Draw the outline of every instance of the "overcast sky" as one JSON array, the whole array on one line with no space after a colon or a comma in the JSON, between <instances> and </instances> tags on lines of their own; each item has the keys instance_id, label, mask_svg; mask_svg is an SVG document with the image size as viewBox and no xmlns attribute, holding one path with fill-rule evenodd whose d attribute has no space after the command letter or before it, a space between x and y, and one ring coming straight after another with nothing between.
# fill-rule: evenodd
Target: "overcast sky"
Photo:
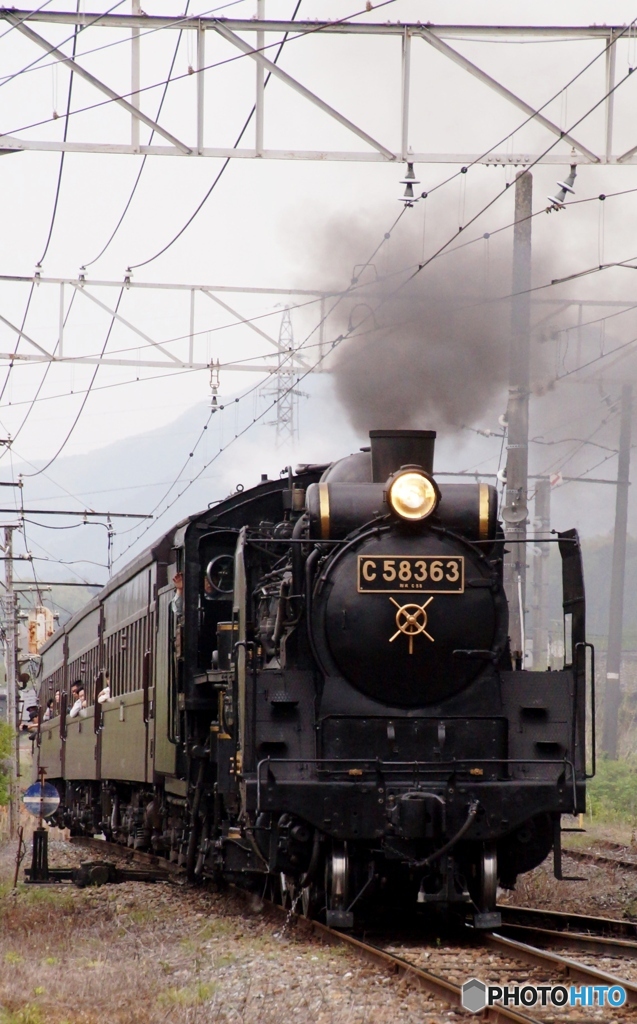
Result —
<instances>
[{"instance_id":1,"label":"overcast sky","mask_svg":"<svg viewBox=\"0 0 637 1024\"><path fill-rule=\"evenodd\" d=\"M216 158L149 157L121 229L97 260L122 215L141 165L140 156L69 153L65 159L51 239L40 271L43 277L76 278L84 266L87 278L113 282L113 287L86 290L112 309L129 266L133 282L280 288L279 295L220 295L240 317L199 294L194 307L195 361L272 363L272 345L238 318L257 317L259 330L277 339L284 305L291 304L295 344L304 342L307 367L318 361L320 302L286 293L289 288L343 291L400 213L404 163L234 159L191 226L163 255L153 259L193 215L222 165ZM534 307L534 321L547 320L534 337L534 398L531 417L531 469L578 475L605 458L617 442L619 389L634 373L630 347L622 361L599 357L636 336L634 312L573 332L577 311ZM468 222L515 177L515 168L475 167L436 189L460 168L457 164L417 164L418 190L432 193L405 214L374 260L373 275L393 273L398 283L464 226L473 246L443 258L460 304L487 287L505 296L510 289L513 189L472 224ZM500 143L526 120L524 114L417 38L412 47L410 145L418 153L541 153L555 138L534 120ZM288 40L278 64L388 148L400 146L400 39L311 34ZM637 187L635 168L579 165L575 198L593 200L533 221L534 284L636 256L634 194L598 201L594 196ZM135 462L135 436L182 419L189 409L211 403L208 371L178 371L100 366L88 399L60 457L66 459L129 438L128 457ZM80 412L95 366L43 365L15 362L0 402L1 429L16 438L12 453L0 461L2 479L55 456ZM530 16L536 25L629 24L637 12L632 3L430 3L400 0L363 14L364 3L302 1L297 19L353 17L352 23L410 21L439 24L524 24ZM0 128L22 139L61 139L69 85L68 71L6 23L0 21ZM29 151L1 158L2 222L1 276L31 276L47 245L61 161L57 153ZM224 486L240 463L244 485L259 463L272 473L288 460L308 461L336 456L364 441L365 431L352 427L327 374L319 383L301 384L300 437L293 452L274 450L273 428L258 424L215 463ZM544 104L603 50L599 40L510 42L477 40L468 33L448 43L535 107ZM205 146L232 146L254 103L255 65L224 40L208 32L206 46L205 105ZM190 146L195 139L196 49L190 34L164 30L141 37L141 87L163 82L174 58L173 82L167 90L160 122ZM370 147L274 78L266 90L265 149L373 151ZM63 297L65 354L167 360L96 303L67 285ZM182 360L187 357L191 314L189 292L124 289L118 311L142 333ZM438 468L498 470L502 441L473 433L470 427L498 432L507 393L495 387L471 423L444 426ZM253 390L260 376L228 369L221 370L219 401L230 406L210 426L205 458L260 416L269 400ZM130 43L124 31L84 28L77 40L78 61L122 95L130 91ZM617 47L615 111L614 153L623 153L637 143L634 115L637 81L625 76L637 62L637 32L630 30ZM610 524L613 489L573 486L555 494L555 509L565 527L570 516L588 533L603 532ZM543 113L566 130L605 96L605 62L602 56ZM116 144L130 141L130 117L113 103L68 118L68 140ZM613 269L536 294L538 298L636 299L633 271ZM43 283L33 291L23 331L37 343L52 351L59 335L60 289ZM558 141L562 164L534 168L534 210L541 210L569 169L570 146ZM0 281L0 314L14 326L23 324L30 285ZM572 130L577 139L596 153L605 145L603 105ZM136 468L145 486L173 478L201 429L197 424L174 452L174 464L152 468L158 480L146 479L143 464ZM33 23L34 30L70 54L70 27ZM105 97L74 76L71 111ZM55 461L46 472L52 487L30 491L45 506L60 500ZM454 388L467 367L452 359L440 371L439 388ZM243 0L217 9L218 16L253 18L256 0ZM327 317L323 338L328 344L343 332L339 317L349 302ZM289 18L296 3L265 0L265 16ZM146 14L179 15L183 4L144 2ZM143 92L141 109L155 118L163 88ZM134 505L113 476L104 482L120 508ZM16 333L0 323L0 352L15 351ZM613 476L617 463L611 457L590 475ZM493 305L494 322L508 322L507 303ZM44 10L75 10L75 4L50 0ZM80 1L86 17L110 5ZM584 324L612 311L588 306ZM214 10L202 1L188 6L191 16ZM588 359L600 361L581 374L569 372ZM32 354L36 349L23 339L18 352ZM241 145L254 145L253 123ZM328 372L339 353L319 365ZM406 295L426 278L426 267ZM362 288L360 304L374 302Z\"/></svg>"}]
</instances>

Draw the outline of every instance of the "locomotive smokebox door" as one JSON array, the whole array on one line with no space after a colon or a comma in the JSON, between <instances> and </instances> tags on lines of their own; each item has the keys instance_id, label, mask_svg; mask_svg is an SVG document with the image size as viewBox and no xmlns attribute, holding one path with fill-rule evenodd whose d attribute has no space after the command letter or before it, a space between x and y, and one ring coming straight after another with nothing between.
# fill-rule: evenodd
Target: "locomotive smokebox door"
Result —
<instances>
[{"instance_id":1,"label":"locomotive smokebox door","mask_svg":"<svg viewBox=\"0 0 637 1024\"><path fill-rule=\"evenodd\" d=\"M489 653L500 636L497 591L490 566L482 561L471 546L441 531L422 530L415 532L376 529L353 544L323 572L317 590L315 607L325 644L339 674L372 699L405 707L427 706L462 690L493 663L480 658L459 655L468 650Z\"/></svg>"}]
</instances>

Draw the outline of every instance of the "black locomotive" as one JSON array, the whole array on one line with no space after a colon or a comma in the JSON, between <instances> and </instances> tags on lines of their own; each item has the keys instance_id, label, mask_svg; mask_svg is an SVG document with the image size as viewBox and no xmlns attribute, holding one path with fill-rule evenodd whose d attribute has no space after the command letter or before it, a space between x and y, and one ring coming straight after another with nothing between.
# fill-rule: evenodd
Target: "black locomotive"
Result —
<instances>
[{"instance_id":1,"label":"black locomotive","mask_svg":"<svg viewBox=\"0 0 637 1024\"><path fill-rule=\"evenodd\" d=\"M586 646L581 556L576 531L560 534L565 622L565 665L560 671L526 671L511 663L502 569L505 551L494 488L481 483L437 484L433 473L434 431L372 431L371 447L327 466L302 466L279 481L264 480L180 524L139 557L48 642L43 652L42 702L60 691L60 715L40 727L38 760L61 793L58 824L161 854L185 865L191 877L212 875L271 890L342 928L352 925L354 913L376 903L465 904L478 926L493 925L497 883L513 887L517 874L538 865L553 848L559 877L561 815L585 811ZM87 706L75 719L67 716L69 688L77 678L85 685ZM107 677L111 696L102 704L95 700ZM176 599L173 578L183 577L183 594Z\"/></svg>"}]
</instances>

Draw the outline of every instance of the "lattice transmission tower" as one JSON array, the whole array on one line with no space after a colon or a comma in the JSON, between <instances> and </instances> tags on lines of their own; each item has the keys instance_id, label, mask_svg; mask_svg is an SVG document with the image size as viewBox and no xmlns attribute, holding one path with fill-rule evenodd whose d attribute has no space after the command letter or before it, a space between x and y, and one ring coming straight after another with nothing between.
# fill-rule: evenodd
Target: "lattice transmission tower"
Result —
<instances>
[{"instance_id":1,"label":"lattice transmission tower","mask_svg":"<svg viewBox=\"0 0 637 1024\"><path fill-rule=\"evenodd\" d=\"M279 344L278 364L271 381L260 390L263 397L276 402L276 419L268 421L266 425L275 427L275 441L277 449L298 439L298 398L306 395L294 386L298 369L294 355L294 335L290 309L286 307L283 312L278 336Z\"/></svg>"}]
</instances>

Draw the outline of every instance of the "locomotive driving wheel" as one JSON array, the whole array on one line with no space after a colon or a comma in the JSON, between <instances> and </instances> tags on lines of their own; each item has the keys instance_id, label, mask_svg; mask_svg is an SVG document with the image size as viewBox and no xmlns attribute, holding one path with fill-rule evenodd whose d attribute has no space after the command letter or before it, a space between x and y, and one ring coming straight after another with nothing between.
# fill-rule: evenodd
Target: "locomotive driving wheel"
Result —
<instances>
[{"instance_id":1,"label":"locomotive driving wheel","mask_svg":"<svg viewBox=\"0 0 637 1024\"><path fill-rule=\"evenodd\" d=\"M347 926L348 910L348 904L350 873L350 866L346 842L333 841L331 852L326 859L325 880L327 920L328 925Z\"/></svg>"},{"instance_id":2,"label":"locomotive driving wheel","mask_svg":"<svg viewBox=\"0 0 637 1024\"><path fill-rule=\"evenodd\" d=\"M496 843L484 843L478 872L479 882L479 890L478 899L480 910L486 913L493 911L496 907L497 893L497 860Z\"/></svg>"}]
</instances>

